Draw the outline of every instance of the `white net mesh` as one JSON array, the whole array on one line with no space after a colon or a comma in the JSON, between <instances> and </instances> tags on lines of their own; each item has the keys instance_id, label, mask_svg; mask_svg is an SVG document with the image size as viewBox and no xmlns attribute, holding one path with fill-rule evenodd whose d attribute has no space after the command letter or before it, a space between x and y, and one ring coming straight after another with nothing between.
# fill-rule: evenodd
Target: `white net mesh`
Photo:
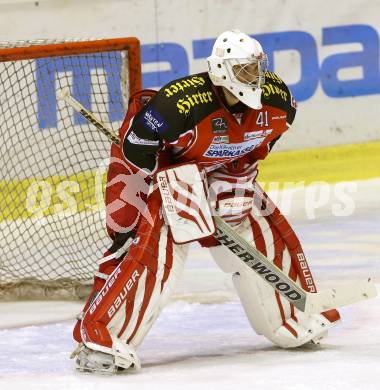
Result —
<instances>
[{"instance_id":1,"label":"white net mesh","mask_svg":"<svg viewBox=\"0 0 380 390\"><path fill-rule=\"evenodd\" d=\"M110 141L64 103L56 98L57 89L69 87L71 94L87 108L96 113L108 126L117 131L125 114L129 92L128 79L128 53L124 51L102 51L93 53L0 62L0 274L0 299L44 297L54 291L59 291L58 297L76 295L90 281L97 262L109 244L104 222L103 190L105 174L110 147ZM23 42L7 44L7 47L22 47L52 43L52 41Z\"/></svg>"}]
</instances>

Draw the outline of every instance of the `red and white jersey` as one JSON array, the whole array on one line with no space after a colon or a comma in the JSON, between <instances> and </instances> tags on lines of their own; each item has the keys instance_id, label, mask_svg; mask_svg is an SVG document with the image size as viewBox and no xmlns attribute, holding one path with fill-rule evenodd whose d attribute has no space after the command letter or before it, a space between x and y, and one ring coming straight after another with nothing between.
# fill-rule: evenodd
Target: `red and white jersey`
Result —
<instances>
[{"instance_id":1,"label":"red and white jersey","mask_svg":"<svg viewBox=\"0 0 380 390\"><path fill-rule=\"evenodd\" d=\"M213 85L207 73L196 74L173 81L160 89L147 104L141 106L139 111L128 115L120 131L123 158L137 168L153 174L158 167L193 161L208 171L212 171L223 165L232 163L237 168L249 165L260 159L265 158L274 142L287 130L294 120L296 109L296 103L285 83L274 73L266 72L266 81L262 88L262 107L259 111L252 109L241 103L231 107L227 105L221 88Z\"/></svg>"},{"instance_id":2,"label":"red and white jersey","mask_svg":"<svg viewBox=\"0 0 380 390\"><path fill-rule=\"evenodd\" d=\"M207 73L197 74L173 81L158 91L144 90L131 97L127 114L119 133L121 141L120 145L112 145L111 155L112 159L108 171L106 196L107 212L107 226L110 236L114 238L114 231L119 229L118 224L133 229L138 228L140 204L145 202L148 185L151 177L157 169L180 163L195 162L208 171L209 183L222 180L237 185L253 183L257 174L257 161L265 158L276 140L287 130L294 119L296 111L295 102L285 83L274 73L266 72L266 82L262 88L262 107L259 111L252 109L241 103L232 107L228 107L222 90L212 84ZM141 174L131 176L132 172ZM111 222L118 221L116 225Z\"/></svg>"}]
</instances>

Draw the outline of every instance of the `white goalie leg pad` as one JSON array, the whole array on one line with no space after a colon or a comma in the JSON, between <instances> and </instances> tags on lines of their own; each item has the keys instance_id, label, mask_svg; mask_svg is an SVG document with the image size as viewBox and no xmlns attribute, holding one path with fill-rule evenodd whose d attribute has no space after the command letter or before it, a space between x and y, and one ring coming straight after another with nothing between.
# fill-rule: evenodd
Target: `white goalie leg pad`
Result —
<instances>
[{"instance_id":1,"label":"white goalie leg pad","mask_svg":"<svg viewBox=\"0 0 380 390\"><path fill-rule=\"evenodd\" d=\"M177 283L183 272L188 249L188 245L176 245L171 241L169 243L169 235L168 228L164 225L161 229L157 257L157 269L154 280L154 286L149 280L148 269L145 270L139 280L133 304L133 309L129 319L126 323L127 301L122 305L107 326L108 331L113 339L112 335L116 335L123 344L127 344L132 348L136 349L141 343L160 313L167 303L175 288Z\"/></svg>"},{"instance_id":2,"label":"white goalie leg pad","mask_svg":"<svg viewBox=\"0 0 380 390\"><path fill-rule=\"evenodd\" d=\"M87 367L89 371L97 371L102 372L112 370L110 366L110 358L113 365L121 369L133 368L137 369L141 366L135 351L151 327L173 291L176 283L182 273L186 257L187 245L179 246L174 244L166 226L161 223L153 226L147 223L142 225L126 257L108 278L103 288L85 314L81 324L81 338L86 348L78 357L80 367ZM104 359L104 368L100 365ZM113 358L101 355L108 354ZM100 352L94 355L93 351Z\"/></svg>"},{"instance_id":3,"label":"white goalie leg pad","mask_svg":"<svg viewBox=\"0 0 380 390\"><path fill-rule=\"evenodd\" d=\"M232 279L252 328L278 346L285 348L297 347L311 341L318 342L326 335L328 329L338 322L331 323L323 314L306 315L296 309L270 286L230 253L228 249L223 246L209 248L210 252L216 262L224 272L233 274ZM272 230L265 218L254 216L255 220L251 217L235 227L240 235L255 245L254 234L261 235L261 249L265 246L266 256L272 260L280 254L282 259L281 264L283 270L290 275L294 270L291 266L291 259L286 246L274 245L274 238Z\"/></svg>"},{"instance_id":4,"label":"white goalie leg pad","mask_svg":"<svg viewBox=\"0 0 380 390\"><path fill-rule=\"evenodd\" d=\"M167 242L168 228L163 226L160 240L159 265L159 270L156 283L150 301L143 318L142 322L143 326L140 326L134 336L130 341L130 345L137 348L141 343L161 312L168 302L176 287L179 280L183 273L189 247L189 245L177 245L173 244L172 264L170 272L162 287L165 268L163 263L161 263L160 259L167 256Z\"/></svg>"},{"instance_id":5,"label":"white goalie leg pad","mask_svg":"<svg viewBox=\"0 0 380 390\"><path fill-rule=\"evenodd\" d=\"M261 279L249 275L233 274L233 282L242 303L248 319L252 327L257 333L262 335L278 346L285 348L294 348L305 344L309 342L318 343L327 335L327 331L337 323L332 323L321 314L307 315L295 309L294 317L285 317L285 324L276 301L275 303L272 294L268 294L263 288Z\"/></svg>"}]
</instances>

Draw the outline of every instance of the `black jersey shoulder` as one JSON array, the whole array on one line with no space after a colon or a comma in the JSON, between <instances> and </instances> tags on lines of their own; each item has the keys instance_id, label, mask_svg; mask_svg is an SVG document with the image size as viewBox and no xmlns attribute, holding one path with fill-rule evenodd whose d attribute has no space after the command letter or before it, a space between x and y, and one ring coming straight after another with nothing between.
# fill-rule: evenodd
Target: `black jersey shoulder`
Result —
<instances>
[{"instance_id":1,"label":"black jersey shoulder","mask_svg":"<svg viewBox=\"0 0 380 390\"><path fill-rule=\"evenodd\" d=\"M162 134L163 138L171 142L177 139L183 133L192 128L203 119L219 108L220 104L215 93L210 78L206 72L184 77L173 81L162 87L152 101L151 105L165 120L168 125Z\"/></svg>"},{"instance_id":2,"label":"black jersey shoulder","mask_svg":"<svg viewBox=\"0 0 380 390\"><path fill-rule=\"evenodd\" d=\"M262 87L262 96L261 98L262 104L268 105L284 110L287 114L287 123L292 124L294 120L296 112L296 104L295 100L290 91L288 87L282 79L276 74L269 71L265 73L265 83Z\"/></svg>"},{"instance_id":3,"label":"black jersey shoulder","mask_svg":"<svg viewBox=\"0 0 380 390\"><path fill-rule=\"evenodd\" d=\"M171 81L160 89L155 95L133 118L123 144L123 151L125 158L141 169L146 169L152 172L156 166L158 153L162 148L165 142L175 142L183 134L194 127L203 119L219 108L220 104L215 93L207 73L201 73Z\"/></svg>"}]
</instances>

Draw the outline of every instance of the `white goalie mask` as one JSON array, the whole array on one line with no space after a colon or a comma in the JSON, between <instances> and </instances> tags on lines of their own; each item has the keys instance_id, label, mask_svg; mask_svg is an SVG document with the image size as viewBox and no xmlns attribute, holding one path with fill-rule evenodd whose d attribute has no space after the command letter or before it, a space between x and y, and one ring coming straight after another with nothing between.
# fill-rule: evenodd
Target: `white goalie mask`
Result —
<instances>
[{"instance_id":1,"label":"white goalie mask","mask_svg":"<svg viewBox=\"0 0 380 390\"><path fill-rule=\"evenodd\" d=\"M268 64L267 56L263 51L261 44L256 40L243 33L238 30L231 30L223 33L217 38L214 44L211 56L207 57L210 78L214 85L224 87L230 91L235 97L248 106L254 109L261 109L261 95L262 91L261 87L265 82L265 74Z\"/></svg>"}]
</instances>

